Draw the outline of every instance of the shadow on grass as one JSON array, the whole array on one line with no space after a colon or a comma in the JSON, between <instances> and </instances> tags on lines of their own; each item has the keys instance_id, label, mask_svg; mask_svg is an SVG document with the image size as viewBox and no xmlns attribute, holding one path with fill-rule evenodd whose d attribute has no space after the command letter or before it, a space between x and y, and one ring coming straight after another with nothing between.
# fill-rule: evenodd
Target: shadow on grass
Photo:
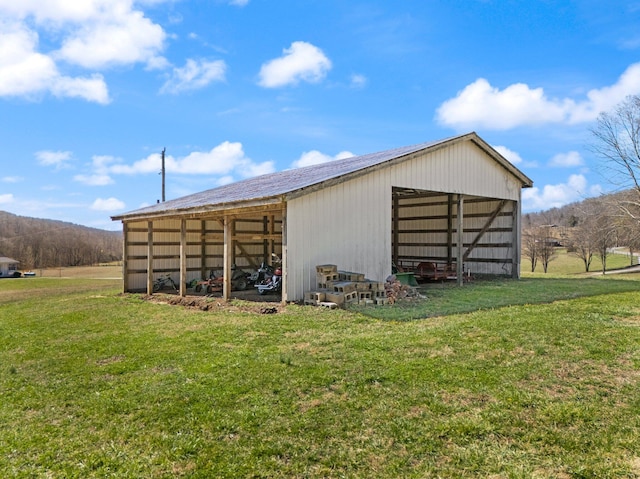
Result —
<instances>
[{"instance_id":1,"label":"shadow on grass","mask_svg":"<svg viewBox=\"0 0 640 479\"><path fill-rule=\"evenodd\" d=\"M404 321L484 310L516 305L549 303L560 300L617 293L640 291L640 275L630 274L623 278L603 277L571 277L525 278L518 280L504 279L475 281L458 288L454 283L421 284L418 289L424 298L413 298L402 300L388 307L354 307L353 309L368 316L383 320Z\"/></svg>"}]
</instances>

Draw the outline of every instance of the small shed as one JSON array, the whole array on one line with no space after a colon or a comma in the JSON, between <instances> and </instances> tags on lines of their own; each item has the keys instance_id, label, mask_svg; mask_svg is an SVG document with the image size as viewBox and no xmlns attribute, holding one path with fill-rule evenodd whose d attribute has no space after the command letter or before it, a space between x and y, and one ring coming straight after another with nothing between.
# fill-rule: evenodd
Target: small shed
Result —
<instances>
[{"instance_id":1,"label":"small shed","mask_svg":"<svg viewBox=\"0 0 640 479\"><path fill-rule=\"evenodd\" d=\"M456 265L459 279L465 273L519 277L520 257L521 188L532 186L532 181L475 133L460 136L264 175L157 204L112 217L124 225L124 291L152 291L153 281L163 274L170 274L180 284L180 294L185 295L188 281L207 277L210 270L219 269L230 273L232 265L251 270L275 253L282 258L283 282L282 301L302 300L305 292L315 288L317 265L334 264L343 270L361 273L371 280L382 281L392 272L393 265L430 261ZM223 297L231 297L230 274L225 274Z\"/></svg>"},{"instance_id":2,"label":"small shed","mask_svg":"<svg viewBox=\"0 0 640 479\"><path fill-rule=\"evenodd\" d=\"M13 276L16 271L17 271L19 262L17 260L7 257L0 256L0 277Z\"/></svg>"}]
</instances>

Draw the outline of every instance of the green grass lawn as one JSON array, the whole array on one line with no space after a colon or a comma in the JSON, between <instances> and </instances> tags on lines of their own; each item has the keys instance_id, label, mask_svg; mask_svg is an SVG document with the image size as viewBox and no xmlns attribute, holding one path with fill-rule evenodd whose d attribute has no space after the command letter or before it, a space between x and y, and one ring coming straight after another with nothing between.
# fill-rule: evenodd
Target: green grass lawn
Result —
<instances>
[{"instance_id":1,"label":"green grass lawn","mask_svg":"<svg viewBox=\"0 0 640 479\"><path fill-rule=\"evenodd\" d=\"M187 477L412 478L466 477L519 478L640 478L640 282L635 274L616 277L532 277L519 281L477 282L459 289L436 285L424 291L427 299L378 309L379 319L357 311L334 311L290 305L275 316L246 312L240 307L204 312L145 301L139 296L119 294L119 281L35 278L0 282L0 477L90 478L94 477L141 478Z\"/></svg>"},{"instance_id":2,"label":"green grass lawn","mask_svg":"<svg viewBox=\"0 0 640 479\"><path fill-rule=\"evenodd\" d=\"M523 256L522 260L521 271L523 275L531 275L535 276L549 274L557 275L558 274L585 274L585 268L582 260L573 254L567 253L566 248L558 248L555 256L549 264L547 273L544 273L542 263L538 261L535 272L531 273L531 262ZM611 254L607 256L607 270L611 270L623 268L630 266L630 259L628 255L620 254ZM594 256L590 266L589 272L594 273L602 273L602 263L598 256Z\"/></svg>"}]
</instances>

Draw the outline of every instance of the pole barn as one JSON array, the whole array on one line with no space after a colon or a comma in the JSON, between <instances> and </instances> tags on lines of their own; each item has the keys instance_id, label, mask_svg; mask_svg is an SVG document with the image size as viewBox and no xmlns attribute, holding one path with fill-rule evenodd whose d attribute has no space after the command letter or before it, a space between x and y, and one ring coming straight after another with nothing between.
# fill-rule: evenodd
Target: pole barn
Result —
<instances>
[{"instance_id":1,"label":"pole barn","mask_svg":"<svg viewBox=\"0 0 640 479\"><path fill-rule=\"evenodd\" d=\"M185 295L189 281L205 278L212 269L224 270L223 298L231 298L231 265L246 269L256 268L275 253L282 258L283 282L282 301L302 300L305 292L315 288L316 265L335 264L348 271L356 271L375 281L384 281L395 265L413 266L424 262L453 265L459 283L464 274L502 275L518 279L520 268L521 189L532 186L532 181L477 135L473 132L451 138L269 174L157 204L112 217L124 224L124 292L152 292L153 281L168 273L180 284L180 294Z\"/></svg>"}]
</instances>

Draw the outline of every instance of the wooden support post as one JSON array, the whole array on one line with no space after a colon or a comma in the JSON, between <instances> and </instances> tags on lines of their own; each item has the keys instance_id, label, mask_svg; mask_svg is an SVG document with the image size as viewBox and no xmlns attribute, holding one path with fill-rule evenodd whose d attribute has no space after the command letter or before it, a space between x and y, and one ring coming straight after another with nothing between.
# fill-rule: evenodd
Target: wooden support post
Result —
<instances>
[{"instance_id":1,"label":"wooden support post","mask_svg":"<svg viewBox=\"0 0 640 479\"><path fill-rule=\"evenodd\" d=\"M186 252L187 248L186 241L187 237L186 230L186 219L182 218L181 221L180 246L180 263L179 286L179 293L181 297L186 297L186 280L187 264Z\"/></svg>"},{"instance_id":2,"label":"wooden support post","mask_svg":"<svg viewBox=\"0 0 640 479\"><path fill-rule=\"evenodd\" d=\"M282 280L281 289L281 301L284 305L288 298L288 271L287 264L288 261L287 256L287 232L286 228L287 224L286 219L286 206L283 211L282 222L282 264L281 262L282 275L281 282Z\"/></svg>"},{"instance_id":3,"label":"wooden support post","mask_svg":"<svg viewBox=\"0 0 640 479\"><path fill-rule=\"evenodd\" d=\"M398 256L399 258L399 194L392 191L392 225L393 229L392 246L392 261L397 267L399 262Z\"/></svg>"},{"instance_id":4,"label":"wooden support post","mask_svg":"<svg viewBox=\"0 0 640 479\"><path fill-rule=\"evenodd\" d=\"M147 249L147 294L153 294L153 263L154 265L153 256L153 221L147 221L148 228Z\"/></svg>"},{"instance_id":5,"label":"wooden support post","mask_svg":"<svg viewBox=\"0 0 640 479\"><path fill-rule=\"evenodd\" d=\"M520 224L521 218L521 201L513 201L512 204L513 211L512 212L512 279L520 279L521 245L521 228Z\"/></svg>"},{"instance_id":6,"label":"wooden support post","mask_svg":"<svg viewBox=\"0 0 640 479\"><path fill-rule=\"evenodd\" d=\"M233 243L232 237L233 235L233 225L234 221L230 218L225 216L224 221L224 233L223 256L223 299L228 301L231 297L231 273L232 275L231 267Z\"/></svg>"},{"instance_id":7,"label":"wooden support post","mask_svg":"<svg viewBox=\"0 0 640 479\"><path fill-rule=\"evenodd\" d=\"M204 279L207 278L206 271L207 260L206 256L207 250L206 225L206 220L201 220L201 246L200 269L200 279Z\"/></svg>"},{"instance_id":8,"label":"wooden support post","mask_svg":"<svg viewBox=\"0 0 640 479\"><path fill-rule=\"evenodd\" d=\"M453 194L449 193L447 196L447 262L448 264L452 263L453 259Z\"/></svg>"},{"instance_id":9,"label":"wooden support post","mask_svg":"<svg viewBox=\"0 0 640 479\"><path fill-rule=\"evenodd\" d=\"M128 244L129 240L128 235L128 223L123 222L123 263L122 267L123 283L123 292L129 292L129 276L128 272L129 268L129 263L128 259L129 255L129 248Z\"/></svg>"},{"instance_id":10,"label":"wooden support post","mask_svg":"<svg viewBox=\"0 0 640 479\"><path fill-rule=\"evenodd\" d=\"M457 268L456 273L458 286L462 286L463 282L463 278L464 270L463 265L464 247L463 240L464 236L463 225L463 210L464 200L463 195L459 194L457 204L457 262L456 266Z\"/></svg>"}]
</instances>

